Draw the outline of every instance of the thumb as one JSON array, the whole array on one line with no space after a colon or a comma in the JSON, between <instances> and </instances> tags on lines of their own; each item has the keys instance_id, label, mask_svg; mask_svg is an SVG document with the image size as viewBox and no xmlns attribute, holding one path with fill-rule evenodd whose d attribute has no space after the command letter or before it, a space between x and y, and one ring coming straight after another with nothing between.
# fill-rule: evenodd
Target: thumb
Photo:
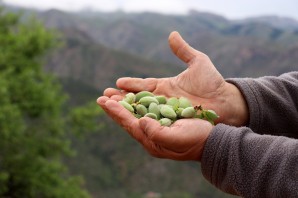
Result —
<instances>
[{"instance_id":1,"label":"thumb","mask_svg":"<svg viewBox=\"0 0 298 198\"><path fill-rule=\"evenodd\" d=\"M158 82L158 79L154 78L144 78L146 79L138 78L125 77L117 80L116 84L118 88L125 90L129 92L133 92L148 91L152 91L157 88L156 87Z\"/></svg>"},{"instance_id":2,"label":"thumb","mask_svg":"<svg viewBox=\"0 0 298 198\"><path fill-rule=\"evenodd\" d=\"M160 145L167 145L170 141L172 144L173 134L170 130L170 127L167 127L161 126L159 122L151 118L143 117L139 119L139 125L149 139L155 143L159 144Z\"/></svg>"},{"instance_id":3,"label":"thumb","mask_svg":"<svg viewBox=\"0 0 298 198\"><path fill-rule=\"evenodd\" d=\"M173 31L169 36L169 39L168 39L170 47L174 54L180 59L184 62L187 63L195 57L200 54L203 54L193 48L187 43L185 41L180 35L177 31Z\"/></svg>"}]
</instances>

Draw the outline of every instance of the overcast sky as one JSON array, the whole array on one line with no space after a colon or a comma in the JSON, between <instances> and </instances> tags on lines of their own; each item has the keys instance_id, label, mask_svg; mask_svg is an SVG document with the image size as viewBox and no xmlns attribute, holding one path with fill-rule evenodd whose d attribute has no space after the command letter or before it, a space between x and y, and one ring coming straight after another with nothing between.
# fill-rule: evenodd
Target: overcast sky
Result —
<instances>
[{"instance_id":1,"label":"overcast sky","mask_svg":"<svg viewBox=\"0 0 298 198\"><path fill-rule=\"evenodd\" d=\"M267 15L276 15L294 18L298 21L298 0L224 0L148 0L144 1L138 0L2 0L3 2L18 5L43 9L57 8L68 11L76 11L86 9L105 11L110 11L121 10L129 12L131 11L135 12L148 11L159 12L167 14L185 14L190 9L194 9L200 11L206 11L221 15L231 19L236 19L254 16Z\"/></svg>"}]
</instances>

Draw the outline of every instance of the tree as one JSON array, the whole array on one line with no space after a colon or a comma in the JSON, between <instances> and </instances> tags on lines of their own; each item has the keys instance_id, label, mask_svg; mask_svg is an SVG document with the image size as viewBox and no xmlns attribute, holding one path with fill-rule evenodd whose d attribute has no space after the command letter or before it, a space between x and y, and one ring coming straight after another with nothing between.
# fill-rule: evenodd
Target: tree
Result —
<instances>
[{"instance_id":1,"label":"tree","mask_svg":"<svg viewBox=\"0 0 298 198\"><path fill-rule=\"evenodd\" d=\"M75 177L68 175L67 168L62 162L64 156L73 154L66 130L66 121L65 116L62 111L62 107L65 102L66 97L56 79L42 70L41 64L42 58L56 43L56 37L54 33L44 28L40 23L33 19L21 23L20 15L9 13L2 8L0 10L0 197L4 197L17 198L21 197L64 198L89 197L88 193L82 189L82 179L79 177Z\"/></svg>"}]
</instances>

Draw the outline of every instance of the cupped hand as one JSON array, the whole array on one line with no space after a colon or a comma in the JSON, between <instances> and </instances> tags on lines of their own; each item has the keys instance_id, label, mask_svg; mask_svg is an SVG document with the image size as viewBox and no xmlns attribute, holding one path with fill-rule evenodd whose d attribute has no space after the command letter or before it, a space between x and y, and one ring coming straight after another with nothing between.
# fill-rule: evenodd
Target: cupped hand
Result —
<instances>
[{"instance_id":1,"label":"cupped hand","mask_svg":"<svg viewBox=\"0 0 298 198\"><path fill-rule=\"evenodd\" d=\"M205 143L213 127L209 122L198 119L186 119L178 120L169 127L161 126L159 122L153 119L145 117L138 119L135 117L115 100L102 95L97 101L100 106L121 126L135 139L142 144L145 149L154 157L171 159L176 160L184 160L200 161Z\"/></svg>"},{"instance_id":2,"label":"cupped hand","mask_svg":"<svg viewBox=\"0 0 298 198\"><path fill-rule=\"evenodd\" d=\"M248 119L248 114L247 105L239 90L233 85L226 82L221 74L217 70L207 55L190 47L181 37L178 32L172 32L169 37L169 44L174 54L188 65L187 69L175 77L167 78L148 78L144 79L138 78L119 78L116 84L118 88L127 92L137 92L145 90L153 92L156 95L163 95L169 97L179 97L183 96L191 100L193 105L201 105L206 109L213 109L220 117L216 121L236 126L240 126L246 124ZM125 92L113 88L109 88L104 91L104 95L119 100Z\"/></svg>"}]
</instances>

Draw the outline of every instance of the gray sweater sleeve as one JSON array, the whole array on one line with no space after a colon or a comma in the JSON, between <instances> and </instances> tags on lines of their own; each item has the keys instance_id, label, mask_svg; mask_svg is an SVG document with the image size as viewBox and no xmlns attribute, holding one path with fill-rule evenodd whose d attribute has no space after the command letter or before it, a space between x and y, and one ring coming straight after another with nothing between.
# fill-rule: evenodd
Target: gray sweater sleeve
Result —
<instances>
[{"instance_id":1,"label":"gray sweater sleeve","mask_svg":"<svg viewBox=\"0 0 298 198\"><path fill-rule=\"evenodd\" d=\"M227 81L237 86L242 93L246 100L249 108L249 127L256 133L263 134L280 135L298 138L298 72L289 72L278 77L270 76L254 79L249 78L229 79Z\"/></svg>"},{"instance_id":2,"label":"gray sweater sleeve","mask_svg":"<svg viewBox=\"0 0 298 198\"><path fill-rule=\"evenodd\" d=\"M249 126L238 128L221 124L216 125L209 136L205 146L201 162L201 167L204 177L221 190L226 192L244 197L298 197L298 140L290 137L297 137L298 129L298 72L293 72L277 77L267 77L256 79L231 79L229 81L235 84L240 89L247 101L249 107L250 117Z\"/></svg>"}]
</instances>

